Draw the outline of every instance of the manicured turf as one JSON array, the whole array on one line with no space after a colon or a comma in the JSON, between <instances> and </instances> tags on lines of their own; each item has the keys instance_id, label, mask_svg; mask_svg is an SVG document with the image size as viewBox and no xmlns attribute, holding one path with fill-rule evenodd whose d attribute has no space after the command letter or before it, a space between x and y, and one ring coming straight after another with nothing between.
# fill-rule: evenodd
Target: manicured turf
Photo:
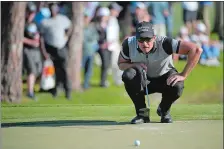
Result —
<instances>
[{"instance_id":1,"label":"manicured turf","mask_svg":"<svg viewBox=\"0 0 224 149\"><path fill-rule=\"evenodd\" d=\"M6 107L2 107L2 123L15 122L33 122L37 121L60 120L112 120L116 121L129 122L132 117L135 116L134 106L130 105L122 105L124 106L118 105L73 105L67 104L49 105L44 104L40 105L35 105L27 107L28 106ZM223 105L219 104L194 105L191 104L175 104L173 107L171 112L173 116L174 120L187 120L210 119L216 119L220 120L223 119L222 111ZM151 119L154 121L159 121L159 117L156 114L157 103L152 103L151 108Z\"/></svg>"},{"instance_id":2,"label":"manicured turf","mask_svg":"<svg viewBox=\"0 0 224 149\"><path fill-rule=\"evenodd\" d=\"M223 121L203 121L186 121L176 122L172 124L162 124L154 123L138 125L132 125L124 123L116 123L112 121L104 122L85 121L81 123L74 122L66 123L62 123L65 125L58 125L56 128L54 124L33 127L32 125L28 126L5 128L2 129L3 138L2 141L2 147L5 149L66 149L132 149L137 148L133 145L135 140L140 140L140 144L139 149L223 149Z\"/></svg>"}]
</instances>

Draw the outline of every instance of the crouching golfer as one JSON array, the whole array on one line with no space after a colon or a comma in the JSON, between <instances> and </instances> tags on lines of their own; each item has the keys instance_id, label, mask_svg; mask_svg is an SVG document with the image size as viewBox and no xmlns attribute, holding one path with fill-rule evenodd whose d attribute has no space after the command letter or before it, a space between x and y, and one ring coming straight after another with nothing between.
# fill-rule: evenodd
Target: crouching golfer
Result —
<instances>
[{"instance_id":1,"label":"crouching golfer","mask_svg":"<svg viewBox=\"0 0 224 149\"><path fill-rule=\"evenodd\" d=\"M162 94L162 98L161 102L158 107L157 112L158 115L161 116L161 123L172 123L172 119L170 113L171 106L182 94L184 86L184 81L189 74L196 65L199 59L202 52L202 49L195 44L190 42L180 41L167 37L163 36L156 36L153 29L151 24L148 22L142 22L137 25L136 30L136 36L129 37L123 41L122 46L123 47L120 53L118 63L120 69L124 71L122 77L126 90L132 100L134 104L137 116L133 119L131 121L132 124L146 123L150 122L149 114L149 110L146 106L145 101L145 97L146 85L147 85L149 94L155 93L157 92ZM188 59L186 65L181 73L178 73L173 64L172 55L174 53L183 54L188 56ZM147 73L147 80L144 80L143 73L144 69Z\"/></svg>"}]
</instances>

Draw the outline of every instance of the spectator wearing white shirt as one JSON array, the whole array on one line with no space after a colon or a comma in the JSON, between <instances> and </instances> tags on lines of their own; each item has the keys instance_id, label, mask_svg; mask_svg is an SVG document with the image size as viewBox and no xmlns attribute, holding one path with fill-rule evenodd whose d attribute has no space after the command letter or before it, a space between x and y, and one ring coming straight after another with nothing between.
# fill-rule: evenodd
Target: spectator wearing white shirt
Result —
<instances>
[{"instance_id":1,"label":"spectator wearing white shirt","mask_svg":"<svg viewBox=\"0 0 224 149\"><path fill-rule=\"evenodd\" d=\"M120 29L119 25L118 20L117 18L120 12L123 8L115 2L109 5L110 12L110 16L108 22L107 31L106 36L107 34L107 40L109 44L108 45L108 50L112 52L111 63L112 69L112 73L113 79L115 83L115 84L119 86L119 85L123 84L121 78L123 71L120 70L117 64L118 59L121 48L120 44L119 35Z\"/></svg>"}]
</instances>

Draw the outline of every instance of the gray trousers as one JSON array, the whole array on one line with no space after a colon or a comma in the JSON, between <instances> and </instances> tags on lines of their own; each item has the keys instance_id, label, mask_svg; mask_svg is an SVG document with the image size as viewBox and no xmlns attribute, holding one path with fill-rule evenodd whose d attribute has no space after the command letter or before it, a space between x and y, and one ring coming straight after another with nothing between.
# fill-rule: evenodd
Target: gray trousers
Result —
<instances>
[{"instance_id":1,"label":"gray trousers","mask_svg":"<svg viewBox=\"0 0 224 149\"><path fill-rule=\"evenodd\" d=\"M111 62L111 51L110 51L106 49L102 50L104 49L99 49L98 53L99 53L100 56L102 61L101 70L101 78L100 85L102 86L106 86L106 83L108 75L108 70L110 66Z\"/></svg>"},{"instance_id":2,"label":"gray trousers","mask_svg":"<svg viewBox=\"0 0 224 149\"><path fill-rule=\"evenodd\" d=\"M26 70L28 75L33 74L37 77L41 74L42 70L42 60L41 53L39 48L29 48L24 46L23 53L23 63L25 70Z\"/></svg>"}]
</instances>

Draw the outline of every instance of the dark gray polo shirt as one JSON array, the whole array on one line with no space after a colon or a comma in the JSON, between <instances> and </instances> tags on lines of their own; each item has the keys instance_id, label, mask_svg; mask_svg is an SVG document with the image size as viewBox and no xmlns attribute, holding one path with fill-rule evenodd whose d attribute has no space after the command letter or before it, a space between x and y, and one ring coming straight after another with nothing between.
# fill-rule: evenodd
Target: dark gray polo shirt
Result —
<instances>
[{"instance_id":1,"label":"dark gray polo shirt","mask_svg":"<svg viewBox=\"0 0 224 149\"><path fill-rule=\"evenodd\" d=\"M133 36L128 38L122 43L122 46L121 55L124 59L129 60L132 62L138 62L145 63L147 66L147 72L148 76L152 78L156 78L161 76L169 71L174 68L174 66L172 56L173 53L178 53L179 49L180 41L168 37L162 36L157 36L152 50L149 53L145 54L139 49L136 38L137 37Z\"/></svg>"}]
</instances>

